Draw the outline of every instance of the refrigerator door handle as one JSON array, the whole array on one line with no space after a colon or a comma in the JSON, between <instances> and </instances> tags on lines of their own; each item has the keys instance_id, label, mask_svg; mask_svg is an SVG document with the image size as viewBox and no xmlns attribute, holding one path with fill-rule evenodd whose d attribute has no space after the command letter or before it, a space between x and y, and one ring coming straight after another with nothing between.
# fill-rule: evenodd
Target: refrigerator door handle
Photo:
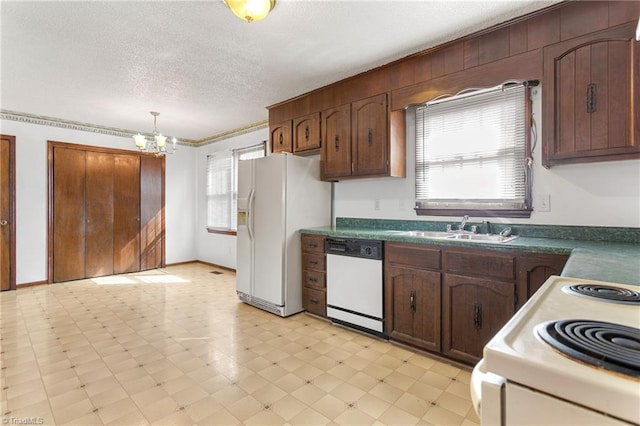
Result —
<instances>
[{"instance_id":1,"label":"refrigerator door handle","mask_svg":"<svg viewBox=\"0 0 640 426\"><path fill-rule=\"evenodd\" d=\"M253 211L254 193L254 189L251 189L250 193L249 194L247 205L247 223L246 225L250 240L254 241L253 230Z\"/></svg>"}]
</instances>

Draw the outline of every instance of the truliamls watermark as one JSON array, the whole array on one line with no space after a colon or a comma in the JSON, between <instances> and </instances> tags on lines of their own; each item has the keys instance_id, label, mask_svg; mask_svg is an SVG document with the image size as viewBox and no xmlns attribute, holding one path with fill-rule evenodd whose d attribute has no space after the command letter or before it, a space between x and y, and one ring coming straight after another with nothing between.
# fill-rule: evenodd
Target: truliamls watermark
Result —
<instances>
[{"instance_id":1,"label":"truliamls watermark","mask_svg":"<svg viewBox=\"0 0 640 426\"><path fill-rule=\"evenodd\" d=\"M44 417L10 417L6 416L1 418L2 425L40 425L44 424Z\"/></svg>"}]
</instances>

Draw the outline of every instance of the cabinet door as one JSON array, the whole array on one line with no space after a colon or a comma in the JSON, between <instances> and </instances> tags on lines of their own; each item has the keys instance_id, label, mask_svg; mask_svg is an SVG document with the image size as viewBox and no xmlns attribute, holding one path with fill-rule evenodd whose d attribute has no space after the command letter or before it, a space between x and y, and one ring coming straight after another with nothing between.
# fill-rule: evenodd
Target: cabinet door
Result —
<instances>
[{"instance_id":1,"label":"cabinet door","mask_svg":"<svg viewBox=\"0 0 640 426\"><path fill-rule=\"evenodd\" d=\"M636 69L640 55L640 43L634 41L635 22L569 40L544 48L543 104L545 141L543 147L543 165L548 166L555 164L635 158L640 157L640 126L633 122L638 120L640 74Z\"/></svg>"},{"instance_id":2,"label":"cabinet door","mask_svg":"<svg viewBox=\"0 0 640 426\"><path fill-rule=\"evenodd\" d=\"M284 122L273 125L270 129L271 145L271 149L273 153L284 152L292 152L292 139L291 120L289 120Z\"/></svg>"},{"instance_id":3,"label":"cabinet door","mask_svg":"<svg viewBox=\"0 0 640 426\"><path fill-rule=\"evenodd\" d=\"M114 253L113 257L114 270L116 274L139 271L140 267L140 160L138 155L123 155L115 154L114 159L114 232Z\"/></svg>"},{"instance_id":4,"label":"cabinet door","mask_svg":"<svg viewBox=\"0 0 640 426\"><path fill-rule=\"evenodd\" d=\"M443 293L443 344L442 351L444 355L470 364L474 364L481 359L484 345L493 337L515 312L514 304L515 298L515 283L494 281L449 274L445 274Z\"/></svg>"},{"instance_id":5,"label":"cabinet door","mask_svg":"<svg viewBox=\"0 0 640 426\"><path fill-rule=\"evenodd\" d=\"M320 148L320 113L316 112L293 120L293 152L297 153L312 150L316 150Z\"/></svg>"},{"instance_id":6,"label":"cabinet door","mask_svg":"<svg viewBox=\"0 0 640 426\"><path fill-rule=\"evenodd\" d=\"M404 342L427 350L440 351L440 330L441 312L440 308L441 276L439 272L428 271L404 267L389 265L385 281L387 305L386 320L386 331L392 339Z\"/></svg>"},{"instance_id":7,"label":"cabinet door","mask_svg":"<svg viewBox=\"0 0 640 426\"><path fill-rule=\"evenodd\" d=\"M566 255L538 254L532 254L530 255L521 255L517 260L517 279L518 293L517 308L520 308L544 283L551 275L560 275L568 258Z\"/></svg>"},{"instance_id":8,"label":"cabinet door","mask_svg":"<svg viewBox=\"0 0 640 426\"><path fill-rule=\"evenodd\" d=\"M387 174L388 166L388 134L386 93L376 96L361 100L353 103L351 108L352 124L352 154L354 161L354 175L382 175Z\"/></svg>"},{"instance_id":9,"label":"cabinet door","mask_svg":"<svg viewBox=\"0 0 640 426\"><path fill-rule=\"evenodd\" d=\"M58 282L85 278L85 151L58 147L53 150L53 209L52 225L53 229L53 249L51 253L53 260L53 282Z\"/></svg>"},{"instance_id":10,"label":"cabinet door","mask_svg":"<svg viewBox=\"0 0 640 426\"><path fill-rule=\"evenodd\" d=\"M86 216L85 235L85 277L91 277L113 275L114 269L114 156L110 153L86 151L86 178L85 201Z\"/></svg>"},{"instance_id":11,"label":"cabinet door","mask_svg":"<svg viewBox=\"0 0 640 426\"><path fill-rule=\"evenodd\" d=\"M140 201L141 217L140 234L141 250L140 269L145 270L164 267L164 159L145 155L140 157Z\"/></svg>"},{"instance_id":12,"label":"cabinet door","mask_svg":"<svg viewBox=\"0 0 640 426\"><path fill-rule=\"evenodd\" d=\"M321 159L322 166L321 169L323 180L331 180L342 177L347 177L351 175L352 166L351 147L351 112L350 105L346 104L339 107L326 110L322 112L321 116L322 140L325 142L322 144Z\"/></svg>"}]
</instances>

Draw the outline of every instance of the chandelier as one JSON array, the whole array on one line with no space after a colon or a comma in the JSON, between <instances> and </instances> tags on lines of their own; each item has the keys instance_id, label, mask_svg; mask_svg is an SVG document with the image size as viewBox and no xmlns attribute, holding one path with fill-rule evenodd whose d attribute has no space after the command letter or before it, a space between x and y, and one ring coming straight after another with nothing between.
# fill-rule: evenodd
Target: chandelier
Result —
<instances>
[{"instance_id":1,"label":"chandelier","mask_svg":"<svg viewBox=\"0 0 640 426\"><path fill-rule=\"evenodd\" d=\"M137 135L133 135L132 137L137 147L141 151L151 153L158 157L175 153L177 140L174 136L172 139L171 148L168 152L166 144L167 140L167 137L162 135L162 133L158 132L156 123L159 112L149 112L154 118L154 124L153 139L148 140L145 136L139 133Z\"/></svg>"},{"instance_id":2,"label":"chandelier","mask_svg":"<svg viewBox=\"0 0 640 426\"><path fill-rule=\"evenodd\" d=\"M251 22L258 21L264 19L273 8L274 8L276 0L223 0L224 4L231 9L232 12L238 17L250 23Z\"/></svg>"}]
</instances>

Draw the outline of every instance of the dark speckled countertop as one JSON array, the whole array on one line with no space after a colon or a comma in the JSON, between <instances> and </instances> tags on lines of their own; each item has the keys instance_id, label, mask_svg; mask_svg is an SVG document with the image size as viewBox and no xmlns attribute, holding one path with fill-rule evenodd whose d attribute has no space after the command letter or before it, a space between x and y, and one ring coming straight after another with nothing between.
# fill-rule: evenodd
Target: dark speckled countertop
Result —
<instances>
[{"instance_id":1,"label":"dark speckled countertop","mask_svg":"<svg viewBox=\"0 0 640 426\"><path fill-rule=\"evenodd\" d=\"M513 250L531 253L566 254L570 256L562 272L562 276L610 282L640 285L640 228L583 227L528 225L494 225L494 232L498 232L508 226L512 227L514 235L520 235L517 239L504 243L484 243L454 240L432 239L398 234L400 230L431 230L444 231L447 223L439 222L366 219L337 218L335 227L304 228L300 232L347 238L360 238L455 247L474 247L501 251L506 250Z\"/></svg>"}]
</instances>

